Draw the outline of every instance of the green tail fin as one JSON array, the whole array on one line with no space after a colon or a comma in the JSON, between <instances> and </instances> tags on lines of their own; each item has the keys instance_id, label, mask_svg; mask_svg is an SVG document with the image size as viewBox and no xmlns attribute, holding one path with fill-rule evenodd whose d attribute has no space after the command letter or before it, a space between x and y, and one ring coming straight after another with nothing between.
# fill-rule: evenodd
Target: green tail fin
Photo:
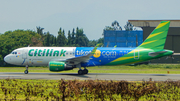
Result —
<instances>
[{"instance_id":1,"label":"green tail fin","mask_svg":"<svg viewBox=\"0 0 180 101\"><path fill-rule=\"evenodd\" d=\"M170 21L161 21L161 22L153 31L146 39L139 47L136 48L143 48L158 49L164 49L164 47L168 31L170 23Z\"/></svg>"}]
</instances>

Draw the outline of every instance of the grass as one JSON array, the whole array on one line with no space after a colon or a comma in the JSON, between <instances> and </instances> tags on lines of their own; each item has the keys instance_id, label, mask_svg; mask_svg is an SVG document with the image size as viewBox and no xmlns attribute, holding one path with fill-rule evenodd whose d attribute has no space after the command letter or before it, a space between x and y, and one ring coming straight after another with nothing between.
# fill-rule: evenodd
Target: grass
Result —
<instances>
[{"instance_id":1,"label":"grass","mask_svg":"<svg viewBox=\"0 0 180 101\"><path fill-rule=\"evenodd\" d=\"M167 74L168 70L170 74L180 74L180 65L178 64L148 64L150 65L146 65L130 66L123 66L125 65L119 66L103 66L97 67L99 66L92 67L88 67L89 73L136 73L153 74ZM24 72L25 68L26 67L0 67L0 72ZM29 72L42 72L51 73L49 72L53 73L52 72L48 70L50 69L47 67L29 67ZM75 69L67 71L61 71L61 73L77 73L78 69L79 68L75 68Z\"/></svg>"},{"instance_id":2,"label":"grass","mask_svg":"<svg viewBox=\"0 0 180 101\"><path fill-rule=\"evenodd\" d=\"M45 100L48 96L50 101L51 100L55 100L55 96L53 97L50 93L52 92L61 96L61 94L57 93L59 91L54 88L59 89L58 85L59 81L55 80L6 80L0 80L0 100L9 99L14 99L14 97L18 98L18 100L24 100L28 99L33 100ZM167 74L167 70L168 71L172 74L180 74L180 65L178 64L149 64L149 65L129 66L114 66L88 67L89 73L129 73L156 74ZM162 85L157 86L158 90L160 88L160 92L145 95L139 98L139 101L150 100L162 100L160 101L167 100L179 100L180 90L178 86L178 88L171 85L171 84L166 87L170 87L165 89L166 83L165 81ZM0 72L20 72L24 73L25 67L0 67ZM49 73L51 72L48 67L29 67L29 72L44 72ZM29 89L38 91L39 92L43 91L44 92L42 97L41 98L41 93L38 93L37 96L27 96L28 92L25 91ZM62 71L62 73L77 73L78 69L79 68L75 68L75 69L67 71ZM114 94L113 97L114 98L118 100L125 100L125 99L121 97L121 95ZM10 95L9 92L6 96L4 92L3 93L4 86L7 90L12 92ZM126 100L136 100L134 98L129 96L125 96ZM133 87L138 86L141 82L128 82L131 83L136 83L135 86L130 86L130 85L127 87ZM86 100L86 98L85 97L81 97L77 100L82 101ZM77 97L69 97L70 101ZM132 92L136 90L141 90L136 88L135 89L130 92ZM6 85L2 86L2 84L4 81ZM142 90L145 87L141 87ZM109 98L108 98L104 100L109 100ZM165 88L163 88L160 87L164 87ZM150 87L152 86L147 86ZM92 96L94 95L89 95Z\"/></svg>"},{"instance_id":3,"label":"grass","mask_svg":"<svg viewBox=\"0 0 180 101\"><path fill-rule=\"evenodd\" d=\"M144 101L148 100L153 101L179 101L180 99L180 81L148 81L136 82L120 81L88 80L83 81L79 80L31 80L11 79L7 79L3 80L0 80L0 100L9 101L17 101L22 100L22 101L26 100L37 101L45 100L50 101L60 101L58 100L66 101L64 100L73 101L92 101L92 100L96 101L100 101L104 100L106 101L115 100L120 101L120 100L124 101L128 100L129 101Z\"/></svg>"}]
</instances>

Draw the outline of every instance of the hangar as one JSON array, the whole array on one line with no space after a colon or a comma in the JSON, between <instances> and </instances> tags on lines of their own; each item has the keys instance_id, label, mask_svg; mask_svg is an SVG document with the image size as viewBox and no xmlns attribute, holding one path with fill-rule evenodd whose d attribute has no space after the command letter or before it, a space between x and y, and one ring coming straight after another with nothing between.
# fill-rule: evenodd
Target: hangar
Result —
<instances>
[{"instance_id":1,"label":"hangar","mask_svg":"<svg viewBox=\"0 0 180 101\"><path fill-rule=\"evenodd\" d=\"M166 49L173 50L176 55L174 55L171 57L165 57L158 59L152 60L151 63L180 63L180 55L178 55L180 52L180 20L128 20L130 23L136 27L141 27L143 30L143 41L145 40L158 24L162 21L171 21L169 29L168 34L166 41L165 46L164 48Z\"/></svg>"}]
</instances>

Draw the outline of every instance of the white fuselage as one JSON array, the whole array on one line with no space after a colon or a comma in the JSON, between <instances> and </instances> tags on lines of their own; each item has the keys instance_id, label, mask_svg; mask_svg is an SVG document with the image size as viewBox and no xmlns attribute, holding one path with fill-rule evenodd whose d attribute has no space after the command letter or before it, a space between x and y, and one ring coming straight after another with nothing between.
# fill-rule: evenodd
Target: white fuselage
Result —
<instances>
[{"instance_id":1,"label":"white fuselage","mask_svg":"<svg viewBox=\"0 0 180 101\"><path fill-rule=\"evenodd\" d=\"M10 54L5 57L4 60L8 63L10 63L16 65L21 65L38 66L47 66L50 61L65 61L66 59L75 57L75 47L25 47L23 48L19 48L15 50Z\"/></svg>"}]
</instances>

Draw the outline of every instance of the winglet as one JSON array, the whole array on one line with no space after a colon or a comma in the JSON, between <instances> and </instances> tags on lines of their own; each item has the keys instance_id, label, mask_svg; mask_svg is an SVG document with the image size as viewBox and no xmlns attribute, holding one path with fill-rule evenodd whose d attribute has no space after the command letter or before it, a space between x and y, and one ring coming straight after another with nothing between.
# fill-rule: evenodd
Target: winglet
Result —
<instances>
[{"instance_id":1,"label":"winglet","mask_svg":"<svg viewBox=\"0 0 180 101\"><path fill-rule=\"evenodd\" d=\"M91 53L89 54L94 55L97 49L101 44L97 44L91 52Z\"/></svg>"}]
</instances>

